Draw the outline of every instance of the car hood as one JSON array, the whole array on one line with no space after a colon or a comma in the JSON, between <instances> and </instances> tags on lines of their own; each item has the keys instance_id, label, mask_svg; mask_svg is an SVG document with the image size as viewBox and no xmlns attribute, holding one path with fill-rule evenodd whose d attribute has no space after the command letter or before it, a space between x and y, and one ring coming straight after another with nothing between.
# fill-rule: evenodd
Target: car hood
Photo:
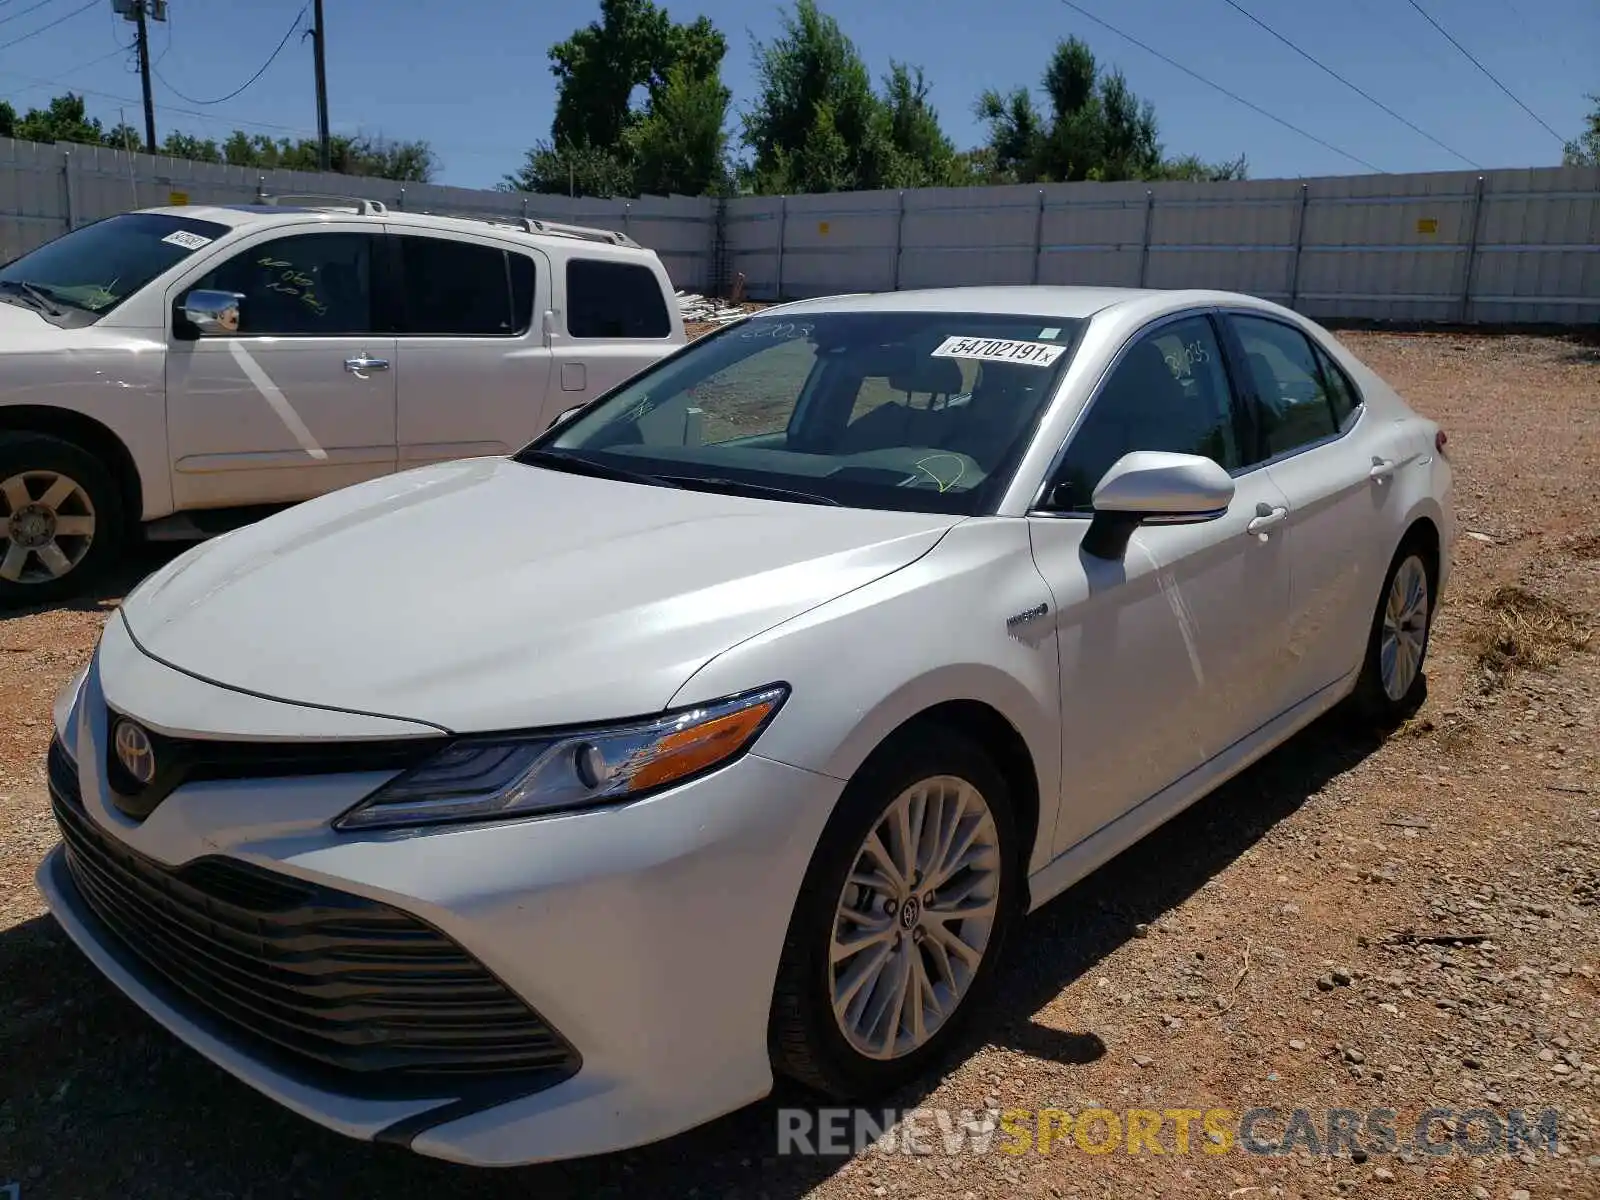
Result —
<instances>
[{"instance_id":1,"label":"car hood","mask_svg":"<svg viewBox=\"0 0 1600 1200\"><path fill-rule=\"evenodd\" d=\"M195 548L145 580L126 601L121 613L144 653L206 680L279 699L427 722L457 733L606 720L659 711L692 674L718 653L789 618L911 563L934 546L958 516L851 509L713 494L582 477L492 457L425 467L332 493Z\"/></svg>"}]
</instances>

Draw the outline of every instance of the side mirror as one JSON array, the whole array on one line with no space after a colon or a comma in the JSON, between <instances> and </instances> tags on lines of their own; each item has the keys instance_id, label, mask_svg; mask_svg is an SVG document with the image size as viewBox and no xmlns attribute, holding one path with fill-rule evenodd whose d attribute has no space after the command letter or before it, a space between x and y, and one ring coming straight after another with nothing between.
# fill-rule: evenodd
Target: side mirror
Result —
<instances>
[{"instance_id":1,"label":"side mirror","mask_svg":"<svg viewBox=\"0 0 1600 1200\"><path fill-rule=\"evenodd\" d=\"M561 424L566 422L578 413L584 406L582 403L571 407L559 413L548 425L546 429L552 429Z\"/></svg>"},{"instance_id":2,"label":"side mirror","mask_svg":"<svg viewBox=\"0 0 1600 1200\"><path fill-rule=\"evenodd\" d=\"M244 298L243 294L227 291L193 290L182 300L178 314L193 329L193 336L201 337L238 333L240 320L240 304Z\"/></svg>"},{"instance_id":3,"label":"side mirror","mask_svg":"<svg viewBox=\"0 0 1600 1200\"><path fill-rule=\"evenodd\" d=\"M1235 493L1235 482L1220 465L1202 456L1156 451L1134 451L1117 460L1095 488L1092 499L1094 515L1083 542L1085 551L1103 559L1121 559L1134 530L1144 524L1189 524L1214 520L1225 514Z\"/></svg>"}]
</instances>

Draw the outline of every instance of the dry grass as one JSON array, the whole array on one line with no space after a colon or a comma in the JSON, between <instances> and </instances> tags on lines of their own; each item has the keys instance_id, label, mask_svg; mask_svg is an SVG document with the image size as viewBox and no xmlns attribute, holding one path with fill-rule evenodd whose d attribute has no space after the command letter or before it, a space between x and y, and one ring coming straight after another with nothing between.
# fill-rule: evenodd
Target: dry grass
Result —
<instances>
[{"instance_id":1,"label":"dry grass","mask_svg":"<svg viewBox=\"0 0 1600 1200\"><path fill-rule=\"evenodd\" d=\"M1474 636L1475 663L1483 675L1483 686L1487 689L1501 686L1509 672L1517 668L1544 671L1555 665L1567 653L1588 648L1594 631L1583 615L1557 601L1514 583L1499 586L1484 603L1484 619Z\"/></svg>"}]
</instances>

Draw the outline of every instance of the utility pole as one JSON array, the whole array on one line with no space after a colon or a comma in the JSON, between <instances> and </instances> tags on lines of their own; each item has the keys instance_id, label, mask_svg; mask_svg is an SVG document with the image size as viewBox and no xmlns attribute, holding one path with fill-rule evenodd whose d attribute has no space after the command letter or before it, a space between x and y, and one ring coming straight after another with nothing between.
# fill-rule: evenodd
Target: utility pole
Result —
<instances>
[{"instance_id":1,"label":"utility pole","mask_svg":"<svg viewBox=\"0 0 1600 1200\"><path fill-rule=\"evenodd\" d=\"M325 29L323 11L323 0L314 0L314 13L313 44L319 143L319 169L327 173L331 168L331 154L326 77L325 42Z\"/></svg>"},{"instance_id":2,"label":"utility pole","mask_svg":"<svg viewBox=\"0 0 1600 1200\"><path fill-rule=\"evenodd\" d=\"M160 22L167 19L166 0L112 0L113 12L136 24L136 44L142 87L147 153L157 153L147 19Z\"/></svg>"},{"instance_id":3,"label":"utility pole","mask_svg":"<svg viewBox=\"0 0 1600 1200\"><path fill-rule=\"evenodd\" d=\"M157 150L151 77L151 65L146 17L146 0L136 0L135 11L138 58L142 87L147 153L154 155Z\"/></svg>"}]
</instances>

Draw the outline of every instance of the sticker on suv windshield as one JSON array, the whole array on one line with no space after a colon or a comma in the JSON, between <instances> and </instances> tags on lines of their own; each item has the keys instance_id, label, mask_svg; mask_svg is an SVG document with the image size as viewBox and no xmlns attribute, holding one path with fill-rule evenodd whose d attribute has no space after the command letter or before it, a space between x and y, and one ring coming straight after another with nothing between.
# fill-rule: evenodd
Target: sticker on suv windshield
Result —
<instances>
[{"instance_id":1,"label":"sticker on suv windshield","mask_svg":"<svg viewBox=\"0 0 1600 1200\"><path fill-rule=\"evenodd\" d=\"M177 230L161 239L165 243L172 244L191 251L197 250L214 240L185 230Z\"/></svg>"},{"instance_id":2,"label":"sticker on suv windshield","mask_svg":"<svg viewBox=\"0 0 1600 1200\"><path fill-rule=\"evenodd\" d=\"M932 352L932 356L1019 364L1046 367L1052 366L1065 350L1064 346L1031 341L952 336L948 338Z\"/></svg>"}]
</instances>

